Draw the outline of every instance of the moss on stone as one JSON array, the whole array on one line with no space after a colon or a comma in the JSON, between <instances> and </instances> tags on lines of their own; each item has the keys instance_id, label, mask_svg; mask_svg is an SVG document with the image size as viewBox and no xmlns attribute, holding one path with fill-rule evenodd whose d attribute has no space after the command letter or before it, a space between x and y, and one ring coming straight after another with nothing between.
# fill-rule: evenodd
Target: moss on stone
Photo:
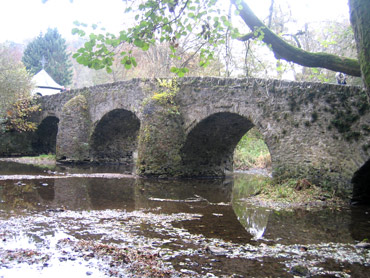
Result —
<instances>
[{"instance_id":1,"label":"moss on stone","mask_svg":"<svg viewBox=\"0 0 370 278\"><path fill-rule=\"evenodd\" d=\"M359 120L359 115L352 113L352 111L347 110L347 112L339 111L338 110L334 118L334 119L331 120L332 125L341 133L346 133L351 131L351 128L352 124Z\"/></svg>"},{"instance_id":2,"label":"moss on stone","mask_svg":"<svg viewBox=\"0 0 370 278\"><path fill-rule=\"evenodd\" d=\"M282 183L286 180L291 179L305 179L314 184L326 190L330 190L333 194L342 198L349 199L352 193L352 187L350 181L353 176L347 176L348 171L344 171L340 169L334 170L330 168L330 165L325 165L324 163L320 165L289 165L279 166L275 166L273 170L273 181L276 183Z\"/></svg>"},{"instance_id":3,"label":"moss on stone","mask_svg":"<svg viewBox=\"0 0 370 278\"><path fill-rule=\"evenodd\" d=\"M364 144L363 146L362 144L362 148L366 153L369 149L370 151L370 144Z\"/></svg>"},{"instance_id":4,"label":"moss on stone","mask_svg":"<svg viewBox=\"0 0 370 278\"><path fill-rule=\"evenodd\" d=\"M365 92L362 92L355 103L354 104L355 107L357 107L359 115L361 115L361 116L368 112L370 109L370 107L367 96Z\"/></svg>"},{"instance_id":5,"label":"moss on stone","mask_svg":"<svg viewBox=\"0 0 370 278\"><path fill-rule=\"evenodd\" d=\"M89 148L88 139L90 132L90 119L88 111L88 105L85 95L79 94L65 103L62 110L64 114L59 125L58 138L58 146L56 155L58 160L63 159L70 161L76 161L76 162L88 160L89 156Z\"/></svg>"},{"instance_id":6,"label":"moss on stone","mask_svg":"<svg viewBox=\"0 0 370 278\"><path fill-rule=\"evenodd\" d=\"M78 95L69 100L63 107L63 112L68 112L66 111L73 110L74 108L74 107L79 109L80 108L84 110L87 110L88 107L86 97L80 94L81 95Z\"/></svg>"},{"instance_id":7,"label":"moss on stone","mask_svg":"<svg viewBox=\"0 0 370 278\"><path fill-rule=\"evenodd\" d=\"M345 139L348 141L354 140L357 141L360 139L361 135L361 133L360 132L352 131L351 132L347 132L345 135Z\"/></svg>"},{"instance_id":8,"label":"moss on stone","mask_svg":"<svg viewBox=\"0 0 370 278\"><path fill-rule=\"evenodd\" d=\"M155 99L147 100L147 102L143 108L145 117L139 133L139 140L137 165L137 172L139 175L160 177L175 177L183 175L181 160L180 150L183 145L185 136L181 125L182 121L180 114L171 112L168 108L167 104L163 105Z\"/></svg>"},{"instance_id":9,"label":"moss on stone","mask_svg":"<svg viewBox=\"0 0 370 278\"><path fill-rule=\"evenodd\" d=\"M362 128L366 133L370 133L370 126L366 124L364 124L363 123Z\"/></svg>"},{"instance_id":10,"label":"moss on stone","mask_svg":"<svg viewBox=\"0 0 370 278\"><path fill-rule=\"evenodd\" d=\"M317 121L318 119L318 114L315 110L311 115L311 122L313 123Z\"/></svg>"}]
</instances>

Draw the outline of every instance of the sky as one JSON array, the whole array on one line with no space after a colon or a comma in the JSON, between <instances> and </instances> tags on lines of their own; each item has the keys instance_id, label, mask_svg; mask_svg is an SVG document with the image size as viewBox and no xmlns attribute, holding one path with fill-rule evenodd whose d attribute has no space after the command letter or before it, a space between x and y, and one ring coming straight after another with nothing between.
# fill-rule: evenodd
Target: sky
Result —
<instances>
[{"instance_id":1,"label":"sky","mask_svg":"<svg viewBox=\"0 0 370 278\"><path fill-rule=\"evenodd\" d=\"M73 4L68 0L49 0L44 4L39 0L0 0L0 24L1 28L0 37L0 42L11 41L18 43L22 43L38 36L41 32L45 33L48 28L57 28L60 34L68 40L73 38L71 30L75 27L72 22L77 21L89 24L93 24L100 23L100 26L104 26L108 32L116 33L124 28L125 19L124 8L125 6L122 0L73 0ZM310 21L328 20L336 18L348 18L348 9L347 0L289 0L293 13L303 21L312 20ZM245 0L258 16L262 17L267 14L270 0Z\"/></svg>"},{"instance_id":2,"label":"sky","mask_svg":"<svg viewBox=\"0 0 370 278\"><path fill-rule=\"evenodd\" d=\"M0 24L1 28L0 37L0 43L8 40L20 43L24 40L31 39L38 36L40 32L45 33L48 28L57 28L64 38L72 38L71 31L75 26L73 22L77 20L84 23L91 24L100 23L107 27L107 31L116 32L123 28L124 16L124 5L122 0L75 0L71 4L69 0L49 0L44 4L39 0L0 0Z\"/></svg>"}]
</instances>

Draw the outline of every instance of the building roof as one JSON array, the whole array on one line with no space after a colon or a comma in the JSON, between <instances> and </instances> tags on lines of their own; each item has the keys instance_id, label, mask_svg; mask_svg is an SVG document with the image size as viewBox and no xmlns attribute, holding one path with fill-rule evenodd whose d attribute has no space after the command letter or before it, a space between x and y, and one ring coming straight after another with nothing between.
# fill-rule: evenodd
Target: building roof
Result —
<instances>
[{"instance_id":1,"label":"building roof","mask_svg":"<svg viewBox=\"0 0 370 278\"><path fill-rule=\"evenodd\" d=\"M33 76L32 81L36 87L34 89L32 92L32 95L37 94L39 94L43 96L48 95L52 95L58 93L63 90L64 90L64 87L55 82L50 76L44 69L40 70L37 74Z\"/></svg>"}]
</instances>

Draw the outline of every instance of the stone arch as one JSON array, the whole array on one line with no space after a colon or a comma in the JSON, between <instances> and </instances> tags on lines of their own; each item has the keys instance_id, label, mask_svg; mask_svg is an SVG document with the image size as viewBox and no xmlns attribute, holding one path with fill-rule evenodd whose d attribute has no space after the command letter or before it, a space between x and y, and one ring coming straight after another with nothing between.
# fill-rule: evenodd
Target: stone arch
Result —
<instances>
[{"instance_id":1,"label":"stone arch","mask_svg":"<svg viewBox=\"0 0 370 278\"><path fill-rule=\"evenodd\" d=\"M352 201L355 203L368 204L370 204L370 159L366 162L365 162L363 166L356 171L352 179L353 189Z\"/></svg>"},{"instance_id":2,"label":"stone arch","mask_svg":"<svg viewBox=\"0 0 370 278\"><path fill-rule=\"evenodd\" d=\"M243 135L251 129L254 125L250 119L235 113L227 112L219 112L210 115L202 120L188 132L182 151L182 160L185 166L188 170L190 176L223 176L229 171L233 171L233 151Z\"/></svg>"},{"instance_id":3,"label":"stone arch","mask_svg":"<svg viewBox=\"0 0 370 278\"><path fill-rule=\"evenodd\" d=\"M91 137L90 150L91 161L95 162L104 163L104 162L111 163L134 164L135 154L137 150L139 129L140 129L140 120L133 112L123 109L114 109L104 115L96 125Z\"/></svg>"},{"instance_id":4,"label":"stone arch","mask_svg":"<svg viewBox=\"0 0 370 278\"><path fill-rule=\"evenodd\" d=\"M47 116L42 120L37 129L35 133L34 139L32 145L33 150L38 154L46 154L50 153L55 154L56 152L56 144L58 131L58 127L59 119L55 116Z\"/></svg>"}]
</instances>

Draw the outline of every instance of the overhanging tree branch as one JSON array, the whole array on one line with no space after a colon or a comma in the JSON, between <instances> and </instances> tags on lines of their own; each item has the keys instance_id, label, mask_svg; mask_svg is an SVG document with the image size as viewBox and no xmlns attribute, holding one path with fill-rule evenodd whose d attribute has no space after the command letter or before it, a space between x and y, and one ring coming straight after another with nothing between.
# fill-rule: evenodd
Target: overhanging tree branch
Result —
<instances>
[{"instance_id":1,"label":"overhanging tree branch","mask_svg":"<svg viewBox=\"0 0 370 278\"><path fill-rule=\"evenodd\" d=\"M282 59L307 67L320 67L354 76L361 76L360 64L357 60L321 52L317 53L308 52L291 45L282 39L273 32L261 21L260 21L249 7L244 1L231 0L231 1L239 11L240 15L243 20L252 31L253 32L259 32L263 41L272 48L274 54L277 59ZM243 40L253 37L249 34L242 39Z\"/></svg>"}]
</instances>

